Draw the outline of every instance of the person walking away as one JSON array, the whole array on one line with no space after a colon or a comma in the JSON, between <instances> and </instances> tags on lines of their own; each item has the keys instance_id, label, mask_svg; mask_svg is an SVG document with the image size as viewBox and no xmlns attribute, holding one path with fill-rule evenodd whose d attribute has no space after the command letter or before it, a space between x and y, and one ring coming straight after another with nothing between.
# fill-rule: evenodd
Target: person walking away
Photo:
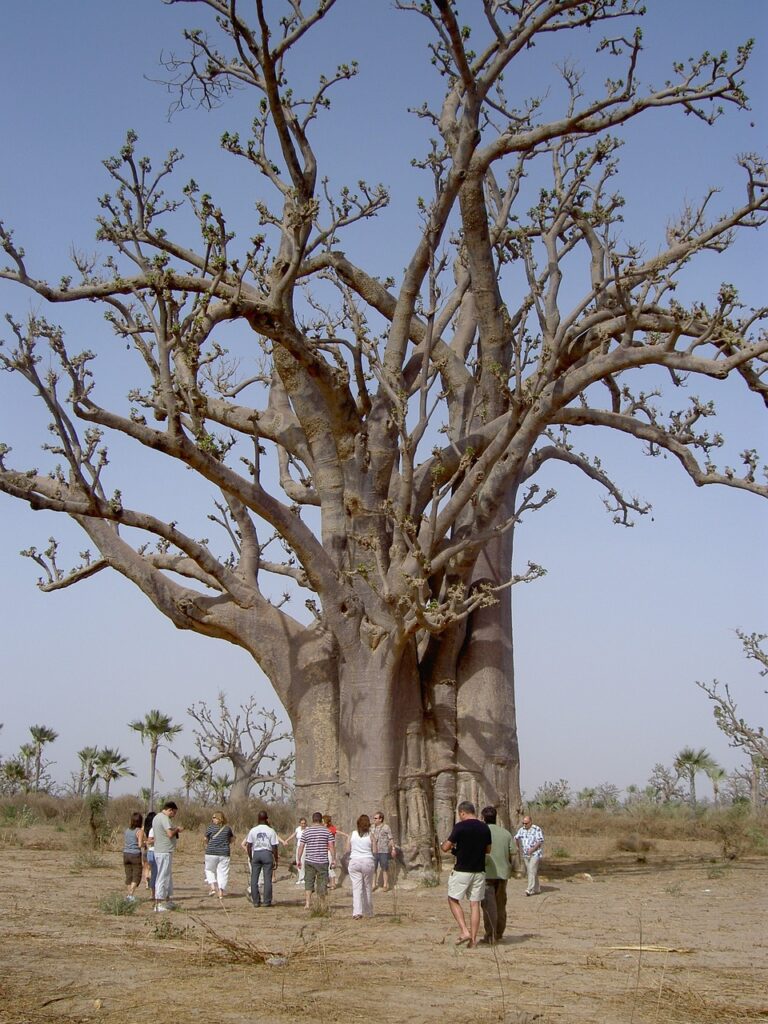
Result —
<instances>
[{"instance_id":1,"label":"person walking away","mask_svg":"<svg viewBox=\"0 0 768 1024\"><path fill-rule=\"evenodd\" d=\"M160 813L155 816L152 825L155 840L153 845L157 870L155 886L155 911L161 912L173 909L175 905L170 901L173 894L173 879L172 875L173 857L180 833L184 830L179 826L175 826L173 822L178 810L177 803L167 800Z\"/></svg>"},{"instance_id":2,"label":"person walking away","mask_svg":"<svg viewBox=\"0 0 768 1024\"><path fill-rule=\"evenodd\" d=\"M487 824L477 819L474 805L467 800L458 805L458 820L449 836L440 846L444 853L453 852L456 860L448 882L448 899L450 911L461 931L456 945L467 943L470 949L476 948L481 916L481 904L485 890L485 860L492 847L492 836ZM468 930L461 901L465 897L470 901L470 925Z\"/></svg>"},{"instance_id":3,"label":"person walking away","mask_svg":"<svg viewBox=\"0 0 768 1024\"><path fill-rule=\"evenodd\" d=\"M231 843L234 838L234 832L228 824L224 812L217 811L212 814L211 824L207 827L204 840L204 871L205 879L209 887L209 896L218 895L218 899L223 899L228 887L231 853Z\"/></svg>"},{"instance_id":4,"label":"person walking away","mask_svg":"<svg viewBox=\"0 0 768 1024\"><path fill-rule=\"evenodd\" d=\"M241 846L246 849L251 865L251 899L253 906L259 908L262 904L259 882L263 873L263 906L271 908L273 901L273 871L278 862L279 839L274 829L269 825L267 812L259 811L257 823L248 833Z\"/></svg>"},{"instance_id":5,"label":"person walking away","mask_svg":"<svg viewBox=\"0 0 768 1024\"><path fill-rule=\"evenodd\" d=\"M369 815L363 814L357 818L356 828L348 838L349 861L348 870L352 886L352 915L355 920L373 916L372 887L376 870L375 859L375 850Z\"/></svg>"},{"instance_id":6,"label":"person walking away","mask_svg":"<svg viewBox=\"0 0 768 1024\"><path fill-rule=\"evenodd\" d=\"M125 878L125 883L128 888L126 899L130 902L135 902L135 892L141 881L142 873L142 850L145 845L145 835L143 829L143 817L141 813L135 811L130 818L129 827L124 830L123 859Z\"/></svg>"},{"instance_id":7,"label":"person walking away","mask_svg":"<svg viewBox=\"0 0 768 1024\"><path fill-rule=\"evenodd\" d=\"M515 842L510 832L497 824L497 809L493 806L486 806L481 813L482 820L489 826L492 839L490 852L486 855L485 868L486 879L484 896L482 905L485 939L489 943L500 942L506 929L506 920L507 882L512 873L515 851Z\"/></svg>"},{"instance_id":8,"label":"person walking away","mask_svg":"<svg viewBox=\"0 0 768 1024\"><path fill-rule=\"evenodd\" d=\"M335 867L335 840L333 835L323 824L323 816L319 811L312 814L312 823L305 831L297 852L297 866L304 866L305 878L305 909L310 909L313 890L319 898L327 895L329 867Z\"/></svg>"},{"instance_id":9,"label":"person walking away","mask_svg":"<svg viewBox=\"0 0 768 1024\"><path fill-rule=\"evenodd\" d=\"M533 824L530 815L525 815L521 826L515 834L515 839L526 869L527 881L526 896L532 896L540 893L539 874L541 859L543 855L544 837L540 827Z\"/></svg>"},{"instance_id":10,"label":"person walking away","mask_svg":"<svg viewBox=\"0 0 768 1024\"><path fill-rule=\"evenodd\" d=\"M386 892L390 890L389 881L389 866L390 860L395 854L395 847L393 835L389 825L385 823L383 811L379 811L374 814L373 825L373 841L376 848L375 858L376 864L376 871L374 879L373 892L380 887ZM379 872L381 872L381 887L378 883Z\"/></svg>"}]
</instances>

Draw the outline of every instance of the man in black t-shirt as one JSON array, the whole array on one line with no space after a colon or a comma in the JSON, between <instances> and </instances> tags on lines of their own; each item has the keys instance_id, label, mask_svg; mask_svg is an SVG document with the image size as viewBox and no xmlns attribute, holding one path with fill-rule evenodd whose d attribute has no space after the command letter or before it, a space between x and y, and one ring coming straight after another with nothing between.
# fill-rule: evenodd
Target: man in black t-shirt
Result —
<instances>
[{"instance_id":1,"label":"man in black t-shirt","mask_svg":"<svg viewBox=\"0 0 768 1024\"><path fill-rule=\"evenodd\" d=\"M466 800L458 805L459 821L455 824L450 836L440 845L443 852L453 852L457 860L448 882L448 894L449 908L460 929L460 935L456 945L468 943L468 948L476 948L481 916L481 905L485 889L485 855L491 850L492 836L487 824L477 819L474 805ZM463 909L460 900L466 896L470 902L470 928L467 927Z\"/></svg>"}]
</instances>

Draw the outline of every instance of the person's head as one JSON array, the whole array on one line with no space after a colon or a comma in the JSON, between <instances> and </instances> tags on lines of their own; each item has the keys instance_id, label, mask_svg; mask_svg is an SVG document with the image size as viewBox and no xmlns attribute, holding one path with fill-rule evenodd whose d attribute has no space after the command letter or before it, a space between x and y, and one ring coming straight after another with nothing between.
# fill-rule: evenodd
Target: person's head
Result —
<instances>
[{"instance_id":1,"label":"person's head","mask_svg":"<svg viewBox=\"0 0 768 1024\"><path fill-rule=\"evenodd\" d=\"M476 813L475 805L469 801L462 801L457 807L459 818L474 817Z\"/></svg>"},{"instance_id":2,"label":"person's head","mask_svg":"<svg viewBox=\"0 0 768 1024\"><path fill-rule=\"evenodd\" d=\"M137 812L132 812L130 820L130 829L136 829L141 828L143 823L143 817L141 813Z\"/></svg>"},{"instance_id":3,"label":"person's head","mask_svg":"<svg viewBox=\"0 0 768 1024\"><path fill-rule=\"evenodd\" d=\"M163 805L162 810L163 812L170 817L174 817L178 810L177 804L173 801L168 801Z\"/></svg>"},{"instance_id":4,"label":"person's head","mask_svg":"<svg viewBox=\"0 0 768 1024\"><path fill-rule=\"evenodd\" d=\"M373 821L374 825L380 825L384 823L384 815L382 811L377 811L374 815Z\"/></svg>"},{"instance_id":5,"label":"person's head","mask_svg":"<svg viewBox=\"0 0 768 1024\"><path fill-rule=\"evenodd\" d=\"M371 822L369 816L366 814L361 814L357 820L356 826L358 835L363 836L369 833L371 826Z\"/></svg>"},{"instance_id":6,"label":"person's head","mask_svg":"<svg viewBox=\"0 0 768 1024\"><path fill-rule=\"evenodd\" d=\"M222 811L214 811L212 815L212 823L220 827L226 825L226 817Z\"/></svg>"},{"instance_id":7,"label":"person's head","mask_svg":"<svg viewBox=\"0 0 768 1024\"><path fill-rule=\"evenodd\" d=\"M497 818L497 809L493 806L490 805L482 809L481 814L483 821L487 824L496 824Z\"/></svg>"},{"instance_id":8,"label":"person's head","mask_svg":"<svg viewBox=\"0 0 768 1024\"><path fill-rule=\"evenodd\" d=\"M303 817L299 819L299 826L302 828L306 828L307 824L307 818Z\"/></svg>"},{"instance_id":9,"label":"person's head","mask_svg":"<svg viewBox=\"0 0 768 1024\"><path fill-rule=\"evenodd\" d=\"M532 824L532 820L530 816L526 814L522 820L522 825L526 828L530 828Z\"/></svg>"},{"instance_id":10,"label":"person's head","mask_svg":"<svg viewBox=\"0 0 768 1024\"><path fill-rule=\"evenodd\" d=\"M324 815L323 816L323 823L327 826L329 826L333 824L332 820L332 816L328 814Z\"/></svg>"},{"instance_id":11,"label":"person's head","mask_svg":"<svg viewBox=\"0 0 768 1024\"><path fill-rule=\"evenodd\" d=\"M258 813L258 824L266 824L268 821L268 813L263 810Z\"/></svg>"},{"instance_id":12,"label":"person's head","mask_svg":"<svg viewBox=\"0 0 768 1024\"><path fill-rule=\"evenodd\" d=\"M157 813L153 811L149 811L146 816L144 820L144 830L148 833L151 827L156 814Z\"/></svg>"},{"instance_id":13,"label":"person's head","mask_svg":"<svg viewBox=\"0 0 768 1024\"><path fill-rule=\"evenodd\" d=\"M313 824L323 824L323 816L321 812L314 812L312 816L312 820Z\"/></svg>"}]
</instances>

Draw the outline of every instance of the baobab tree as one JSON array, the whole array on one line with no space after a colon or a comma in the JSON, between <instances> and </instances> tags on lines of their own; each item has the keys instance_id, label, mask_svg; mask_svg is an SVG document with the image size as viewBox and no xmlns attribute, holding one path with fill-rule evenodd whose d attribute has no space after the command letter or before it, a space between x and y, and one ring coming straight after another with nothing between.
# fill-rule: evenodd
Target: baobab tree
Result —
<instances>
[{"instance_id":1,"label":"baobab tree","mask_svg":"<svg viewBox=\"0 0 768 1024\"><path fill-rule=\"evenodd\" d=\"M505 821L519 800L510 603L511 585L541 575L540 566L512 571L514 525L554 497L544 478L551 465L569 465L596 483L619 524L646 511L577 440L582 430L633 439L651 455L671 456L694 481L768 496L750 438L738 469L715 462L722 436L705 428L716 408L694 385L729 380L766 402L766 311L744 308L733 285L689 304L675 291L699 256L725 253L739 233L762 227L768 208L765 162L742 155L744 193L728 204L713 191L686 203L655 252L622 234L624 198L615 188L622 127L666 108L712 124L726 108L743 109L750 46L674 64L659 85L644 85L640 0L506 0L478 5L466 27L449 0L394 3L401 17L423 18L432 37L427 57L442 93L414 110L425 130L423 150L413 158L428 183L413 220L411 254L403 271L388 278L371 269L370 254L390 197L383 185L337 183L324 171L316 144L332 121L329 94L356 78L356 64L344 64L307 86L314 31L337 15L342 34L344 0L253 5L253 21L238 4L199 0L194 11L214 13L210 31L188 31L189 54L168 62L179 105L224 103L233 91L254 93L249 127L224 133L222 146L249 171L260 225L239 238L224 204L190 180L178 189L178 152L155 167L133 131L106 167L113 184L100 203L97 259L74 253L74 273L55 285L41 279L7 224L0 231L9 263L0 275L50 303L96 303L140 366L123 404L109 401L96 389L94 351L78 351L46 313L10 323L12 342L0 355L4 367L41 397L52 424L50 470L13 464L7 443L0 448L0 489L23 502L73 518L96 549L62 569L56 541L25 552L43 569L42 589L59 590L112 568L134 583L175 626L240 645L257 660L285 708L295 735L297 800L353 818L361 807L382 806L415 859L429 859L434 828L448 829L458 797L495 803ZM185 529L185 508L172 521L122 493L107 443L110 436L194 472L211 490L218 545ZM594 86L566 61L543 98L518 92L535 45L559 37L574 41L592 31L604 31L605 85ZM275 578L305 599L308 621L273 596Z\"/></svg>"},{"instance_id":2,"label":"baobab tree","mask_svg":"<svg viewBox=\"0 0 768 1024\"><path fill-rule=\"evenodd\" d=\"M173 724L171 716L167 715L156 709L152 709L145 715L144 719L129 723L129 727L140 734L142 742L148 741L150 754L150 777L149 794L147 804L149 810L154 806L156 768L159 749L164 740L168 744L184 727L179 724Z\"/></svg>"},{"instance_id":3,"label":"baobab tree","mask_svg":"<svg viewBox=\"0 0 768 1024\"><path fill-rule=\"evenodd\" d=\"M281 729L278 717L275 713L259 706L254 698L250 699L233 714L227 706L225 693L218 695L218 712L214 712L203 700L192 705L186 711L198 725L194 730L196 747L210 770L221 760L229 761L233 769L229 799L233 804L245 800L255 791L259 797L284 797L291 789L290 775L294 762L293 751L280 752L280 745L291 743L291 732Z\"/></svg>"},{"instance_id":4,"label":"baobab tree","mask_svg":"<svg viewBox=\"0 0 768 1024\"><path fill-rule=\"evenodd\" d=\"M712 702L715 721L722 732L728 737L731 746L743 750L749 758L750 800L754 810L761 802L760 789L761 776L768 767L768 738L763 725L748 722L740 715L737 704L727 684L721 689L718 679L709 684L697 681L696 685L703 690ZM756 661L760 667L760 676L768 676L768 653L763 646L768 636L762 633L746 633L737 629L736 634L741 642L744 655L747 659Z\"/></svg>"}]
</instances>

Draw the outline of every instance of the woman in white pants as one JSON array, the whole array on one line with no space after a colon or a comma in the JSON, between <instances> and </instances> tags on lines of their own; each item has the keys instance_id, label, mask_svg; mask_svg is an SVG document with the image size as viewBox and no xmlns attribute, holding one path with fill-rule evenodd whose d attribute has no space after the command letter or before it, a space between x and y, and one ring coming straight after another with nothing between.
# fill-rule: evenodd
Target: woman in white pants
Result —
<instances>
[{"instance_id":1,"label":"woman in white pants","mask_svg":"<svg viewBox=\"0 0 768 1024\"><path fill-rule=\"evenodd\" d=\"M230 862L230 846L234 836L234 832L228 824L223 813L218 811L213 813L211 823L206 830L205 837L204 871L209 890L209 896L217 895L221 899L225 896L228 885Z\"/></svg>"},{"instance_id":2,"label":"woman in white pants","mask_svg":"<svg viewBox=\"0 0 768 1024\"><path fill-rule=\"evenodd\" d=\"M353 906L352 915L355 920L373 916L372 889L375 870L375 851L369 816L364 814L357 819L356 828L348 838L348 847L350 856L348 870L352 886Z\"/></svg>"}]
</instances>

